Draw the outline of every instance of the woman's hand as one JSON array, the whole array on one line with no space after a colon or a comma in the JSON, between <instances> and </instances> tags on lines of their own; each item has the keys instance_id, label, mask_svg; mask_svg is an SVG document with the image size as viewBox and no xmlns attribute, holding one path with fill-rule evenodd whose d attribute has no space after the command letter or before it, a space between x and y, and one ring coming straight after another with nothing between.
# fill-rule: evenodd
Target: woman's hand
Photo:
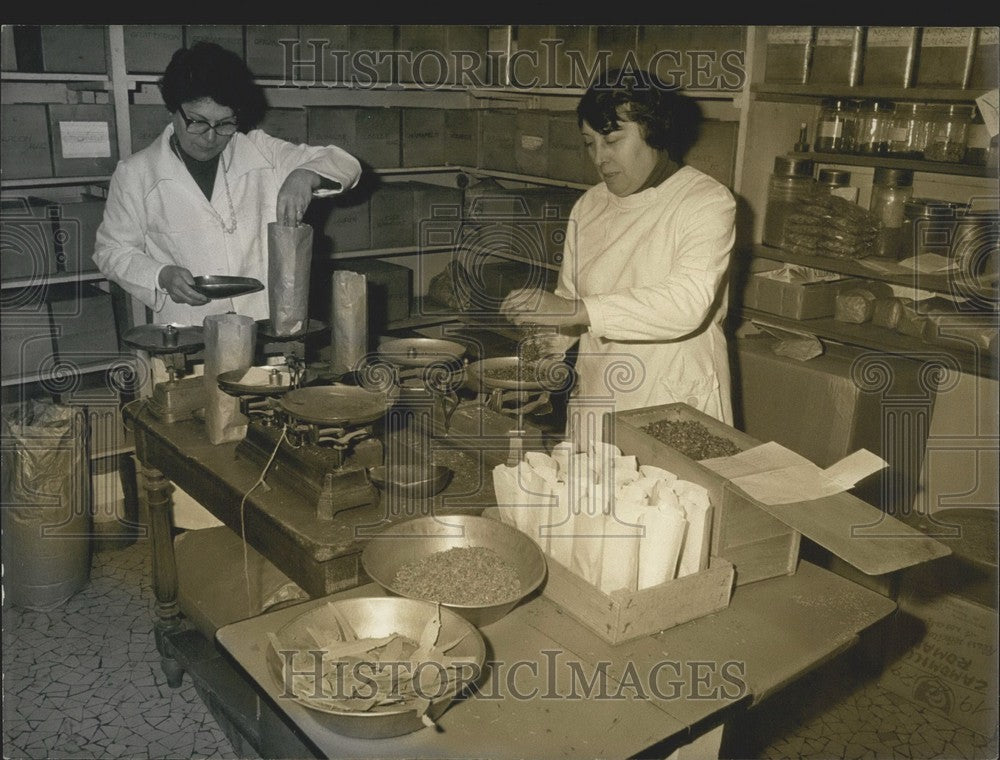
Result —
<instances>
[{"instance_id":1,"label":"woman's hand","mask_svg":"<svg viewBox=\"0 0 1000 760\"><path fill-rule=\"evenodd\" d=\"M296 169L291 172L283 183L278 193L276 210L278 222L286 226L297 226L301 221L312 199L313 190L320 185L321 178L314 172L304 169Z\"/></svg>"},{"instance_id":2,"label":"woman's hand","mask_svg":"<svg viewBox=\"0 0 1000 760\"><path fill-rule=\"evenodd\" d=\"M589 324L589 317L584 301L566 299L541 289L515 289L507 296L501 306L501 311L514 325L540 325L560 327L585 326Z\"/></svg>"},{"instance_id":3,"label":"woman's hand","mask_svg":"<svg viewBox=\"0 0 1000 760\"><path fill-rule=\"evenodd\" d=\"M205 305L211 300L194 289L194 278L191 272L186 268L174 265L168 265L161 270L159 276L159 284L169 295L174 302L196 306Z\"/></svg>"}]
</instances>

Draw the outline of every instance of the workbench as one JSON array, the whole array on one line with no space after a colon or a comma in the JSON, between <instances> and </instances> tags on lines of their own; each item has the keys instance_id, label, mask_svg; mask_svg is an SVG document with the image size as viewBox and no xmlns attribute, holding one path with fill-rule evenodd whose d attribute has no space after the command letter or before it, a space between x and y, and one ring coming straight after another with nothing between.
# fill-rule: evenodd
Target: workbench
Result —
<instances>
[{"instance_id":1,"label":"workbench","mask_svg":"<svg viewBox=\"0 0 1000 760\"><path fill-rule=\"evenodd\" d=\"M489 660L499 665L477 692L455 702L440 720L441 732L428 729L391 740L356 740L330 733L306 707L280 698L265 663L266 632L337 594L381 595L359 567L365 538L384 521L379 507L362 507L338 513L333 520L318 519L314 506L282 488L253 487L260 477L260 467L236 455L236 444L211 445L199 420L163 424L139 403L127 409L149 508L157 646L169 684L179 686L183 670L167 640L182 629L170 516L170 480L199 499L204 506L311 595L310 601L223 626L216 639L234 666L310 752L321 757L549 757L665 755L677 748L693 747L708 736L716 750L722 727L733 711L755 704L854 645L861 633L894 612L893 600L804 561L793 574L737 587L727 609L657 634L616 645L607 644L542 595L532 596L499 621L483 628ZM488 467L476 465L474 451L432 508L447 511L480 510L489 504ZM606 692L545 699L545 668L556 669L555 690L564 695L575 666L578 690L597 675L607 680ZM517 661L537 664L519 666L516 682L508 682L504 670ZM651 693L648 678L657 673L660 694ZM534 685L540 691L529 698L522 698Z\"/></svg>"}]
</instances>

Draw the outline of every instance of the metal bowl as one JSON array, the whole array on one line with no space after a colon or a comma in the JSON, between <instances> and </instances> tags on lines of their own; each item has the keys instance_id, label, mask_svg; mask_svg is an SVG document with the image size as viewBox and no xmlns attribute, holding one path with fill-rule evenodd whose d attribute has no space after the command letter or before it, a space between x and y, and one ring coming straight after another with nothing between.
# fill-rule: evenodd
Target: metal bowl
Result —
<instances>
[{"instance_id":1,"label":"metal bowl","mask_svg":"<svg viewBox=\"0 0 1000 760\"><path fill-rule=\"evenodd\" d=\"M478 627L487 625L501 618L541 585L545 578L547 566L544 556L537 544L526 534L497 520L472 515L442 515L417 518L389 525L371 539L362 552L362 565L368 576L390 593L405 597L393 584L400 567L435 553L458 547L486 547L492 549L513 566L518 576L521 588L518 594L495 604L486 606L441 603L443 607L453 610Z\"/></svg>"},{"instance_id":2,"label":"metal bowl","mask_svg":"<svg viewBox=\"0 0 1000 760\"><path fill-rule=\"evenodd\" d=\"M292 389L292 375L287 365L265 365L250 368L246 370L240 369L223 372L217 376L217 384L222 391L231 395L279 396Z\"/></svg>"},{"instance_id":3,"label":"metal bowl","mask_svg":"<svg viewBox=\"0 0 1000 760\"><path fill-rule=\"evenodd\" d=\"M411 499L430 498L445 488L453 477L453 471L449 468L439 465L386 465L369 468L370 479L380 490L398 498Z\"/></svg>"},{"instance_id":4,"label":"metal bowl","mask_svg":"<svg viewBox=\"0 0 1000 760\"><path fill-rule=\"evenodd\" d=\"M330 634L330 638L342 639L341 621L348 623L358 638L380 638L396 633L418 642L427 624L437 613L437 606L429 602L397 597L362 597L340 600L315 607L288 622L276 632L276 640L284 651L308 652L320 648L311 632ZM412 702L376 706L365 712L334 709L295 697L296 701L313 711L318 721L335 733L351 737L373 739L400 736L421 729L425 726ZM476 664L462 667L457 680L445 691L432 699L426 714L435 721L444 713L463 686L475 680L482 671L486 655L485 643L477 629L462 617L442 606L440 610L440 627L438 643L459 641L447 654L469 659ZM270 672L282 694L287 691L283 672L284 658L275 651L273 639L266 651Z\"/></svg>"},{"instance_id":5,"label":"metal bowl","mask_svg":"<svg viewBox=\"0 0 1000 760\"><path fill-rule=\"evenodd\" d=\"M543 390L543 385L537 378L536 374L525 369L525 365L515 356L486 358L469 364L467 368L467 383L472 391L479 392L488 392L495 389L516 390ZM511 379L491 377L490 372L501 371L505 374L515 373L517 379Z\"/></svg>"},{"instance_id":6,"label":"metal bowl","mask_svg":"<svg viewBox=\"0 0 1000 760\"><path fill-rule=\"evenodd\" d=\"M194 289L201 294L211 299L228 298L260 291L264 289L264 284L255 278L218 275L208 275L194 277Z\"/></svg>"},{"instance_id":7,"label":"metal bowl","mask_svg":"<svg viewBox=\"0 0 1000 760\"><path fill-rule=\"evenodd\" d=\"M442 339L424 338L403 338L384 341L380 345L378 350L381 357L393 364L403 367L422 367L437 363L459 362L466 353L466 347L459 343Z\"/></svg>"}]
</instances>

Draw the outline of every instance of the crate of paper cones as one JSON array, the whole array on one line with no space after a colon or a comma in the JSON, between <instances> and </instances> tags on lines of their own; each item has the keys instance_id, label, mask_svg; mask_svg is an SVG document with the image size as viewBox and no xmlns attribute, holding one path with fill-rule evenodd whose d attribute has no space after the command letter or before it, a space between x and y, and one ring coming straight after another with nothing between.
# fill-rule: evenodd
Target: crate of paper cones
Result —
<instances>
[{"instance_id":1,"label":"crate of paper cones","mask_svg":"<svg viewBox=\"0 0 1000 760\"><path fill-rule=\"evenodd\" d=\"M728 607L735 570L730 562L710 555L713 506L708 491L702 484L678 478L675 473L643 462L610 444L592 443L587 451L575 451L569 442L557 444L550 453L528 452L517 466L498 465L493 472L499 519L516 527L536 541L546 555L549 573L542 593L607 642L616 644L675 626Z\"/></svg>"}]
</instances>

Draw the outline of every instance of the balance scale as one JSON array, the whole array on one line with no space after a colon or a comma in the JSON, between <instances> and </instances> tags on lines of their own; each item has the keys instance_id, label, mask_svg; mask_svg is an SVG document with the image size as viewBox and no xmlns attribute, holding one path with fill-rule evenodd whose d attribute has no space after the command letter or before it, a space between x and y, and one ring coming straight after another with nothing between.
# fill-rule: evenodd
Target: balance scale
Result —
<instances>
[{"instance_id":1,"label":"balance scale","mask_svg":"<svg viewBox=\"0 0 1000 760\"><path fill-rule=\"evenodd\" d=\"M204 349L203 328L195 326L147 324L133 327L124 334L122 340L125 345L158 357L164 363L169 379L155 384L149 403L149 409L159 420L170 423L190 419L196 410L205 407L204 383L202 377L181 377L190 371L189 357Z\"/></svg>"}]
</instances>

